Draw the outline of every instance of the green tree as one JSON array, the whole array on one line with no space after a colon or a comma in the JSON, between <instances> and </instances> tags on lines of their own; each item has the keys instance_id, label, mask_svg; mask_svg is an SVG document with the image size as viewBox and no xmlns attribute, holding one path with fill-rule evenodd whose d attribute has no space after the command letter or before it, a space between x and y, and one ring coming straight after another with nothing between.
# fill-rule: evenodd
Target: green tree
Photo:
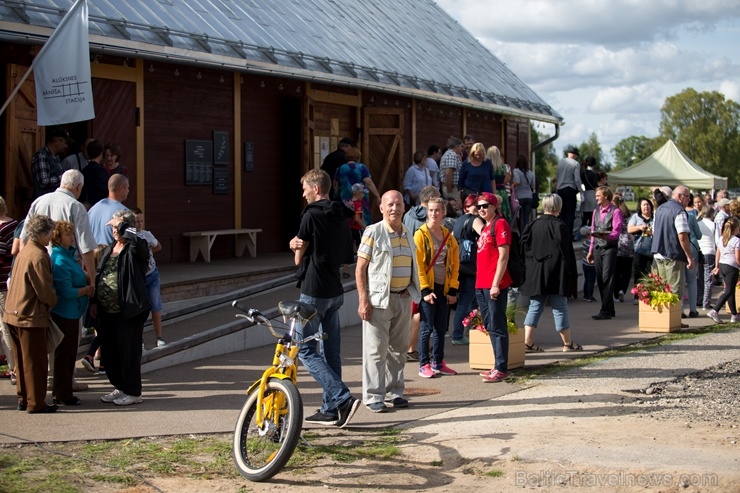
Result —
<instances>
[{"instance_id":1,"label":"green tree","mask_svg":"<svg viewBox=\"0 0 740 493\"><path fill-rule=\"evenodd\" d=\"M538 193L548 193L548 177L554 180L557 168L558 158L552 143L551 143L535 151L535 156L534 169ZM549 137L538 132L531 125L531 142L532 148Z\"/></svg>"},{"instance_id":2,"label":"green tree","mask_svg":"<svg viewBox=\"0 0 740 493\"><path fill-rule=\"evenodd\" d=\"M661 110L660 136L664 139L672 139L681 150L701 167L714 174L728 177L730 187L737 186L740 181L740 117L740 106L737 102L727 99L717 91L698 92L691 87L678 94L667 98Z\"/></svg>"},{"instance_id":3,"label":"green tree","mask_svg":"<svg viewBox=\"0 0 740 493\"><path fill-rule=\"evenodd\" d=\"M627 168L643 160L649 156L659 148L661 144L661 138L651 138L644 136L630 136L617 143L612 150L614 157L614 170L619 170Z\"/></svg>"},{"instance_id":4,"label":"green tree","mask_svg":"<svg viewBox=\"0 0 740 493\"><path fill-rule=\"evenodd\" d=\"M581 143L578 147L580 155L580 160L582 161L588 156L593 156L596 160L598 168L605 171L609 171L611 168L611 164L603 151L595 133L592 132L587 140Z\"/></svg>"}]
</instances>

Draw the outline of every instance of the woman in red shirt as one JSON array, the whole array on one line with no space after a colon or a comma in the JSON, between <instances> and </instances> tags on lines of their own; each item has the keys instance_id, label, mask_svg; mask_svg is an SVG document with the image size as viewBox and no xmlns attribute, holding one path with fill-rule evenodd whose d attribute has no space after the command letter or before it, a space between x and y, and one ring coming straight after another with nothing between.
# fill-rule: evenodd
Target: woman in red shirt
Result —
<instances>
[{"instance_id":1,"label":"woman in red shirt","mask_svg":"<svg viewBox=\"0 0 740 493\"><path fill-rule=\"evenodd\" d=\"M508 335L506 313L508 291L511 281L507 268L511 238L510 226L499 211L500 199L497 195L484 191L478 198L479 215L485 221L485 225L473 224L479 234L477 255L476 296L483 321L492 343L495 361L494 369L479 373L485 382L498 382L508 377Z\"/></svg>"}]
</instances>

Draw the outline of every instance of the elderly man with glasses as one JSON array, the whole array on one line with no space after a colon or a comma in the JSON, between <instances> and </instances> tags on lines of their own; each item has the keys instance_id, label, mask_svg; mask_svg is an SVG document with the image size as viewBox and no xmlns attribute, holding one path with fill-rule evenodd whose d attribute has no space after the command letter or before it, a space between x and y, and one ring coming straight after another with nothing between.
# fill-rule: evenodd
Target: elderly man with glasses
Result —
<instances>
[{"instance_id":1,"label":"elderly man with glasses","mask_svg":"<svg viewBox=\"0 0 740 493\"><path fill-rule=\"evenodd\" d=\"M678 295L680 300L683 299L685 279L685 268L692 269L694 261L691 253L688 216L685 210L689 200L689 190L684 186L678 186L672 191L671 198L656 208L653 231L652 251L654 255L653 270L664 279Z\"/></svg>"}]
</instances>

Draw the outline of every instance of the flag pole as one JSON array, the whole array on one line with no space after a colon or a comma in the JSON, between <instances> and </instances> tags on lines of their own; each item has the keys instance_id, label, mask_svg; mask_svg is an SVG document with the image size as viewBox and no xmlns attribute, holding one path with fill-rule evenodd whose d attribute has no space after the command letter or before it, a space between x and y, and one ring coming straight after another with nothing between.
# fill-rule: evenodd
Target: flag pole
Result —
<instances>
[{"instance_id":1,"label":"flag pole","mask_svg":"<svg viewBox=\"0 0 740 493\"><path fill-rule=\"evenodd\" d=\"M88 0L77 0L70 9L64 16L57 27L54 30L51 35L44 44L39 52L34 59L24 75L13 90L0 110L0 116L2 116L4 112L17 94L24 83L28 78L37 62L41 57L47 47L55 37L55 36L72 12L82 3Z\"/></svg>"}]
</instances>

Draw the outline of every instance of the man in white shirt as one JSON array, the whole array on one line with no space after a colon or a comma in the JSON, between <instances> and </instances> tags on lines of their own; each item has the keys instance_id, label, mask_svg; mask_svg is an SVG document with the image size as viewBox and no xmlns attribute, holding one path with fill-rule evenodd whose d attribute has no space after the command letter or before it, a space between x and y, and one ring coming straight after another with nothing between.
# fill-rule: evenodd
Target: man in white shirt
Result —
<instances>
[{"instance_id":1,"label":"man in white shirt","mask_svg":"<svg viewBox=\"0 0 740 493\"><path fill-rule=\"evenodd\" d=\"M426 160L426 167L430 174L432 181L431 185L439 189L440 185L439 168L438 162L441 158L442 154L441 147L434 145L429 147Z\"/></svg>"},{"instance_id":2,"label":"man in white shirt","mask_svg":"<svg viewBox=\"0 0 740 493\"><path fill-rule=\"evenodd\" d=\"M65 158L62 162L62 166L65 171L71 169L75 169L79 171L83 170L89 161L89 157L87 151L87 147L90 142L95 140L91 138L86 139L81 147L79 152L75 154L71 154Z\"/></svg>"}]
</instances>

